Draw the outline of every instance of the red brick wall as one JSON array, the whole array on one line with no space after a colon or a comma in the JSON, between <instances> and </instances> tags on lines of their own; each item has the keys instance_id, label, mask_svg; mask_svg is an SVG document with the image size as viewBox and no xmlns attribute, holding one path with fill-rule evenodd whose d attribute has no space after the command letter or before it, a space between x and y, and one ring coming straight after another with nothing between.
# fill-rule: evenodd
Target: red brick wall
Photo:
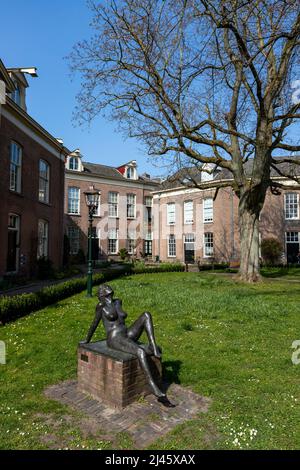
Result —
<instances>
[{"instance_id":1,"label":"red brick wall","mask_svg":"<svg viewBox=\"0 0 300 470\"><path fill-rule=\"evenodd\" d=\"M74 224L80 228L80 239L81 249L87 254L88 213L88 211L85 201L84 193L93 183L95 190L101 191L100 202L101 206L100 211L100 217L94 216L93 226L100 229L101 237L101 248L103 252L103 256L106 257L108 253L108 246L107 233L110 228L115 228L119 230L119 244L118 248L126 248L127 238L127 228L137 231L137 243L136 250L137 256L143 249L143 226L145 230L148 225L145 221L144 200L145 196L151 195L150 189L146 187L141 188L126 186L122 186L122 182L113 185L102 181L100 177L98 183L94 182L94 176L92 183L87 180L72 179L71 175L67 174L65 186L65 233L67 233L68 226ZM68 215L68 189L71 185L80 189L80 215ZM108 192L111 191L119 193L119 205L118 209L119 215L118 219L108 217ZM127 219L127 194L136 194L136 219ZM109 254L108 257L115 257Z\"/></svg>"},{"instance_id":2,"label":"red brick wall","mask_svg":"<svg viewBox=\"0 0 300 470\"><path fill-rule=\"evenodd\" d=\"M58 158L22 131L8 120L2 116L0 128L0 144L1 166L0 191L1 196L0 215L0 277L6 272L8 213L15 213L21 217L20 232L20 254L25 255L26 261L20 269L21 274L32 275L35 269L37 254L37 232L39 219L47 220L49 224L49 245L48 249L49 257L54 262L54 267L58 268L62 264L63 216L64 172L64 163ZM22 159L22 184L21 195L9 190L10 148L11 140L15 141L23 148ZM50 181L49 204L45 204L38 201L39 158L45 159L50 166Z\"/></svg>"}]
</instances>

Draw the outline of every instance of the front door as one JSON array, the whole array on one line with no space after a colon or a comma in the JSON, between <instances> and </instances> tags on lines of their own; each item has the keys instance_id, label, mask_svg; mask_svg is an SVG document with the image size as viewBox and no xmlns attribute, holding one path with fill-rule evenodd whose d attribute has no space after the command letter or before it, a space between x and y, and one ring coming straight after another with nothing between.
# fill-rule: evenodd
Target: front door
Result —
<instances>
[{"instance_id":1,"label":"front door","mask_svg":"<svg viewBox=\"0 0 300 470\"><path fill-rule=\"evenodd\" d=\"M295 264L299 262L298 255L300 250L299 241L299 232L287 232L286 235L286 249L287 263L290 264Z\"/></svg>"},{"instance_id":2,"label":"front door","mask_svg":"<svg viewBox=\"0 0 300 470\"><path fill-rule=\"evenodd\" d=\"M192 234L187 234L185 235L184 246L184 259L185 263L193 263L196 261L195 260L194 235Z\"/></svg>"},{"instance_id":3,"label":"front door","mask_svg":"<svg viewBox=\"0 0 300 470\"><path fill-rule=\"evenodd\" d=\"M7 272L13 272L17 271L17 231L12 229L8 229L8 240L7 261Z\"/></svg>"}]
</instances>

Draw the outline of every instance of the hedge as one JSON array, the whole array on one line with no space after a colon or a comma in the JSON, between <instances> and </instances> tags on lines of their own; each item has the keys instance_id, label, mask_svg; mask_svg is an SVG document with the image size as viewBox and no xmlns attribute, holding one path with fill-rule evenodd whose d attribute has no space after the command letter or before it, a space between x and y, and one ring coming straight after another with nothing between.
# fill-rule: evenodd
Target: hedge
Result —
<instances>
[{"instance_id":1,"label":"hedge","mask_svg":"<svg viewBox=\"0 0 300 470\"><path fill-rule=\"evenodd\" d=\"M64 299L80 292L87 288L87 277L85 276L64 282L46 287L35 293L31 293L12 296L4 296L0 298L0 325L9 322ZM125 274L135 274L180 271L184 271L184 265L177 263L162 263L155 266L147 266L141 263L135 266L129 264L125 264L122 270L108 270L103 274L93 274L93 285L98 285L118 277Z\"/></svg>"},{"instance_id":2,"label":"hedge","mask_svg":"<svg viewBox=\"0 0 300 470\"><path fill-rule=\"evenodd\" d=\"M185 271L185 266L181 263L177 263L173 262L175 263L161 263L155 266L151 265L149 266L142 263L136 265L132 267L132 273L135 274L149 273L170 272L180 272Z\"/></svg>"},{"instance_id":3,"label":"hedge","mask_svg":"<svg viewBox=\"0 0 300 470\"><path fill-rule=\"evenodd\" d=\"M78 293L86 289L87 283L87 277L85 276L46 287L35 293L31 293L12 296L3 296L0 300L0 324L4 324L26 315L32 312L40 309ZM123 270L114 270L108 271L104 274L93 274L93 285L97 285L125 274L130 274L132 268L125 266Z\"/></svg>"}]
</instances>

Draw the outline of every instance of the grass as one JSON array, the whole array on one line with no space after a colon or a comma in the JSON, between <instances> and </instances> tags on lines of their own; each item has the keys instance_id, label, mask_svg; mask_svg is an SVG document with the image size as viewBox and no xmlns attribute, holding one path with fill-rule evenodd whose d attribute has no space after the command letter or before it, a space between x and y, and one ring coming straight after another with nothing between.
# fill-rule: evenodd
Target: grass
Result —
<instances>
[{"instance_id":1,"label":"grass","mask_svg":"<svg viewBox=\"0 0 300 470\"><path fill-rule=\"evenodd\" d=\"M163 273L128 276L111 282L118 297L122 298L125 310L129 312L128 324L145 309L152 312L157 333L157 339L162 348L166 375L170 380L192 388L197 393L212 398L212 403L207 414L202 414L196 419L179 426L172 432L152 445L153 449L295 449L300 447L299 379L300 367L292 364L292 341L300 338L300 318L299 313L300 285L268 279L258 285L244 285L221 275L206 273ZM93 316L96 298L88 299L81 293L0 328L0 339L7 344L7 364L0 367L0 449L33 449L54 448L87 449L132 448L130 437L123 434L112 440L110 436L92 436L83 434L79 425L81 416L69 408L47 399L43 394L44 387L76 376L76 349L78 341L83 338ZM103 328L97 333L99 338L103 337Z\"/></svg>"}]
</instances>

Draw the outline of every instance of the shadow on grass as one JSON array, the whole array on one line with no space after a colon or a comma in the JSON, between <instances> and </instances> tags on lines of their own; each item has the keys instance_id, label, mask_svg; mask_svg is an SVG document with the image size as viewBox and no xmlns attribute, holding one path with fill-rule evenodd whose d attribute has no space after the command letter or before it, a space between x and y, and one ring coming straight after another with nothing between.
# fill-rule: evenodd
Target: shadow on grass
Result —
<instances>
[{"instance_id":1,"label":"shadow on grass","mask_svg":"<svg viewBox=\"0 0 300 470\"><path fill-rule=\"evenodd\" d=\"M166 361L162 363L162 369L163 381L167 384L165 384L167 389L172 383L179 384L180 384L179 373L181 368L182 362L183 361L178 360L176 361Z\"/></svg>"}]
</instances>

